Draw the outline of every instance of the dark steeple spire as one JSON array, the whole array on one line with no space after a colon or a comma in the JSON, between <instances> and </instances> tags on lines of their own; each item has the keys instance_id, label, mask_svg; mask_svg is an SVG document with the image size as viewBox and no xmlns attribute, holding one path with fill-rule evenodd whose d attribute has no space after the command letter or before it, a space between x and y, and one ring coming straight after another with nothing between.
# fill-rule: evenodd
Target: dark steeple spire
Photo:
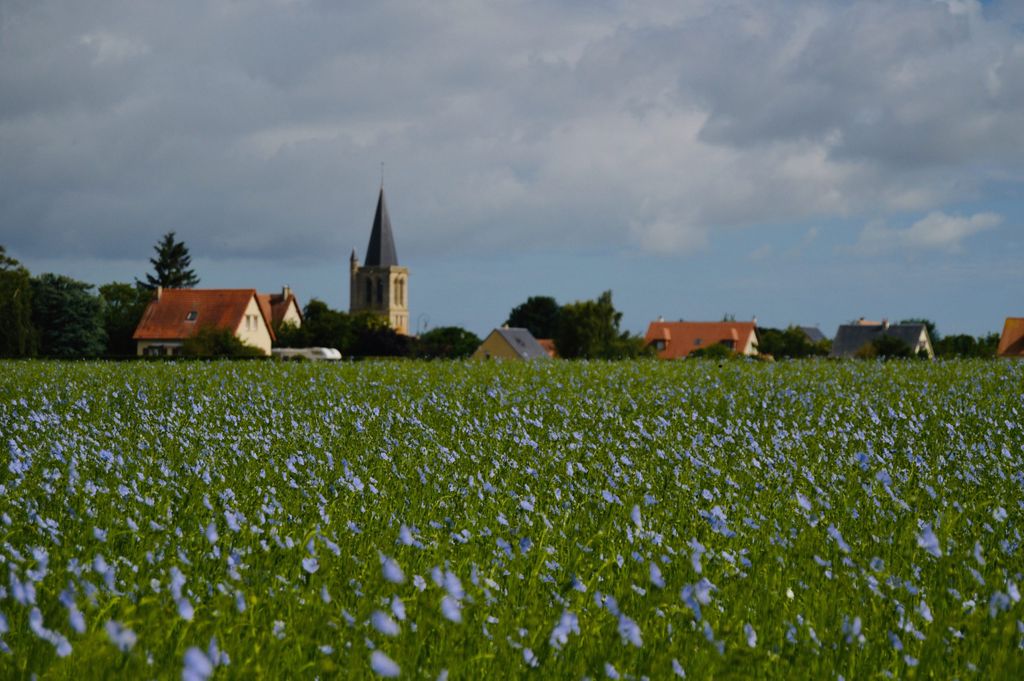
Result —
<instances>
[{"instance_id":1,"label":"dark steeple spire","mask_svg":"<svg viewBox=\"0 0 1024 681\"><path fill-rule=\"evenodd\" d=\"M382 267L397 266L398 263L393 235L382 186L380 191L379 198L364 266Z\"/></svg>"}]
</instances>

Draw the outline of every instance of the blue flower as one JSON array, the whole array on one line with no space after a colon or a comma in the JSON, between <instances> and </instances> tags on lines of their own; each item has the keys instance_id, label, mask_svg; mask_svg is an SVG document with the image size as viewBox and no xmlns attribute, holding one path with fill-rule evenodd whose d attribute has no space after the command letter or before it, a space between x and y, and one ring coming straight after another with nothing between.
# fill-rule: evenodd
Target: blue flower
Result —
<instances>
[{"instance_id":1,"label":"blue flower","mask_svg":"<svg viewBox=\"0 0 1024 681\"><path fill-rule=\"evenodd\" d=\"M934 532L930 524L924 523L921 532L917 536L918 546L935 557L941 557L942 553L938 538Z\"/></svg>"},{"instance_id":2,"label":"blue flower","mask_svg":"<svg viewBox=\"0 0 1024 681\"><path fill-rule=\"evenodd\" d=\"M461 605L459 601L447 594L442 600L441 605L441 610L444 617L450 621L455 623L459 623L462 621L461 610Z\"/></svg>"},{"instance_id":3,"label":"blue flower","mask_svg":"<svg viewBox=\"0 0 1024 681\"><path fill-rule=\"evenodd\" d=\"M404 583L405 577L403 572L397 562L393 559L380 553L379 557L381 562L383 578L388 582L396 584Z\"/></svg>"},{"instance_id":4,"label":"blue flower","mask_svg":"<svg viewBox=\"0 0 1024 681\"><path fill-rule=\"evenodd\" d=\"M371 624L378 632L386 636L396 636L400 633L400 629L397 623L389 616L380 610L375 610L371 616Z\"/></svg>"},{"instance_id":5,"label":"blue flower","mask_svg":"<svg viewBox=\"0 0 1024 681\"><path fill-rule=\"evenodd\" d=\"M371 655L371 669L378 675L387 678L397 677L400 673L400 668L398 664L384 653L378 650L374 650Z\"/></svg>"},{"instance_id":6,"label":"blue flower","mask_svg":"<svg viewBox=\"0 0 1024 681\"><path fill-rule=\"evenodd\" d=\"M113 644L122 652L128 652L133 648L137 640L136 634L130 629L126 628L120 623L114 620L108 620L105 626L108 636Z\"/></svg>"}]
</instances>

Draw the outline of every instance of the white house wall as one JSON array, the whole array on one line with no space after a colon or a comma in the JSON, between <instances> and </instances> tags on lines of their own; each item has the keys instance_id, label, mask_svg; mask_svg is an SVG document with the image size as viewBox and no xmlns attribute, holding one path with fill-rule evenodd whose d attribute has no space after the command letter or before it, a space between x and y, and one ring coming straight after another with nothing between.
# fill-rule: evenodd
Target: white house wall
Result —
<instances>
[{"instance_id":1,"label":"white house wall","mask_svg":"<svg viewBox=\"0 0 1024 681\"><path fill-rule=\"evenodd\" d=\"M272 342L269 328L260 310L256 299L254 295L249 301L242 319L234 334L245 343L259 349L266 355L270 355Z\"/></svg>"}]
</instances>

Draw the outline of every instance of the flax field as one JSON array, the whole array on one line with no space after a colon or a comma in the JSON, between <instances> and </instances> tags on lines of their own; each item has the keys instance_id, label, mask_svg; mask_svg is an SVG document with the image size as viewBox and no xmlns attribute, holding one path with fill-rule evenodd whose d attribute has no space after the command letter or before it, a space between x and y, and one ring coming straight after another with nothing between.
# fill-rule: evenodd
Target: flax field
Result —
<instances>
[{"instance_id":1,"label":"flax field","mask_svg":"<svg viewBox=\"0 0 1024 681\"><path fill-rule=\"evenodd\" d=\"M1024 679L1024 546L1024 362L548 362L544 363L378 362L328 364L263 362L29 362L0 362L0 677L54 679L156 678L661 679Z\"/></svg>"}]
</instances>

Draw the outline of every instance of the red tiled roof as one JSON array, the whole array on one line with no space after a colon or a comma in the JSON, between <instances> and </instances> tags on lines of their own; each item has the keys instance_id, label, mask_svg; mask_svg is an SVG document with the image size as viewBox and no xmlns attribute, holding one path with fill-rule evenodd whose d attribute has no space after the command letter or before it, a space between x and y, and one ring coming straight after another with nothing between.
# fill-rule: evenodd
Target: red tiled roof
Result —
<instances>
[{"instance_id":1,"label":"red tiled roof","mask_svg":"<svg viewBox=\"0 0 1024 681\"><path fill-rule=\"evenodd\" d=\"M548 339L544 338L542 339L536 339L537 341L550 357L554 358L558 358L557 350L553 339Z\"/></svg>"},{"instance_id":2,"label":"red tiled roof","mask_svg":"<svg viewBox=\"0 0 1024 681\"><path fill-rule=\"evenodd\" d=\"M133 336L133 340L183 340L195 334L198 329L207 326L226 329L234 332L238 329L249 303L256 294L255 289L164 289L148 305ZM272 339L274 335L266 313L259 305Z\"/></svg>"},{"instance_id":3,"label":"red tiled roof","mask_svg":"<svg viewBox=\"0 0 1024 681\"><path fill-rule=\"evenodd\" d=\"M270 299L271 294L265 294L257 293L256 297L261 313L265 319L273 321L272 305Z\"/></svg>"},{"instance_id":4,"label":"red tiled roof","mask_svg":"<svg viewBox=\"0 0 1024 681\"><path fill-rule=\"evenodd\" d=\"M650 323L645 338L645 343L650 344L656 341L664 342L664 349L658 351L658 356L663 359L677 359L685 357L693 351L725 341L732 344L734 351L742 351L747 345L756 330L756 324L752 322L670 322L659 321Z\"/></svg>"},{"instance_id":5,"label":"red tiled roof","mask_svg":"<svg viewBox=\"0 0 1024 681\"><path fill-rule=\"evenodd\" d=\"M1005 320L1004 327L997 350L997 356L1002 357L1020 357L1024 356L1024 318L1016 318L1010 317Z\"/></svg>"},{"instance_id":6,"label":"red tiled roof","mask_svg":"<svg viewBox=\"0 0 1024 681\"><path fill-rule=\"evenodd\" d=\"M265 317L270 320L274 326L278 325L282 322L291 302L295 302L295 307L301 320L302 314L295 295L289 291L287 296L283 293L277 293L269 294L261 293L257 294L258 302Z\"/></svg>"}]
</instances>

